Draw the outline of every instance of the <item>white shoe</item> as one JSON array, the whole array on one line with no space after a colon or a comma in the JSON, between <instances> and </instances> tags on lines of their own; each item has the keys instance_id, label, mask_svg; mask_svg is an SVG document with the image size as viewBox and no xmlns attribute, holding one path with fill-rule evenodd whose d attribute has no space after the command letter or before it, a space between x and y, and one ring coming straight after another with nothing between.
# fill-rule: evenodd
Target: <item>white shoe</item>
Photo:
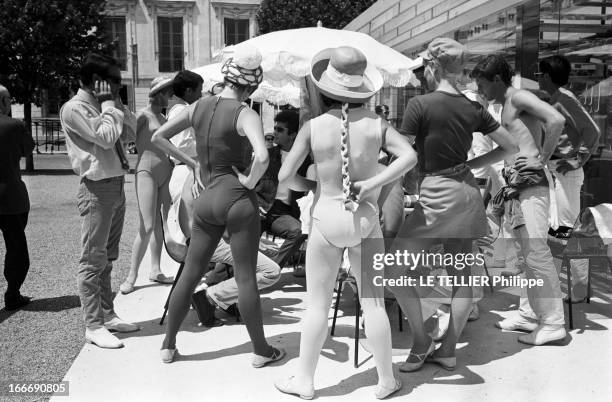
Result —
<instances>
[{"instance_id":1,"label":"white shoe","mask_svg":"<svg viewBox=\"0 0 612 402\"><path fill-rule=\"evenodd\" d=\"M566 331L562 325L543 325L538 326L534 331L529 334L523 335L518 338L518 341L522 343L538 346L546 344L551 342L563 340L566 336Z\"/></svg>"},{"instance_id":2,"label":"white shoe","mask_svg":"<svg viewBox=\"0 0 612 402\"><path fill-rule=\"evenodd\" d=\"M103 327L95 329L86 329L85 336L86 342L89 343L94 344L101 348L108 348L112 349L116 348L120 348L124 346L122 342L118 338L112 335L106 328Z\"/></svg>"},{"instance_id":3,"label":"white shoe","mask_svg":"<svg viewBox=\"0 0 612 402\"><path fill-rule=\"evenodd\" d=\"M107 330L112 331L125 333L132 332L140 330L140 327L134 324L126 322L117 316L113 316L111 319L106 321L104 325Z\"/></svg>"},{"instance_id":4,"label":"white shoe","mask_svg":"<svg viewBox=\"0 0 612 402\"><path fill-rule=\"evenodd\" d=\"M503 320L496 323L495 326L503 330L512 331L520 331L531 332L535 330L538 326L538 321L527 318L521 316L517 314L516 316L509 318Z\"/></svg>"}]
</instances>

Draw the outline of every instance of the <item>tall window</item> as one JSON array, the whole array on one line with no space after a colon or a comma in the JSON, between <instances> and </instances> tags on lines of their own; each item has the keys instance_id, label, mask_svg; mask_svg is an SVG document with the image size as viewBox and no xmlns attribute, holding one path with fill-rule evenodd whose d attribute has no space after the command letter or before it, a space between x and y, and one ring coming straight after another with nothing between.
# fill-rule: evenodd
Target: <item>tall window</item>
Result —
<instances>
[{"instance_id":1,"label":"tall window","mask_svg":"<svg viewBox=\"0 0 612 402\"><path fill-rule=\"evenodd\" d=\"M105 19L105 26L107 37L114 43L113 57L119 61L123 71L127 70L127 55L126 32L126 21L125 17L109 17Z\"/></svg>"},{"instance_id":2,"label":"tall window","mask_svg":"<svg viewBox=\"0 0 612 402\"><path fill-rule=\"evenodd\" d=\"M183 48L183 18L178 18L158 17L158 32L159 54L159 72L171 72L178 71L183 69L183 59L184 55Z\"/></svg>"},{"instance_id":3,"label":"tall window","mask_svg":"<svg viewBox=\"0 0 612 402\"><path fill-rule=\"evenodd\" d=\"M249 39L249 19L236 19L224 18L225 34L225 45L234 45Z\"/></svg>"}]
</instances>

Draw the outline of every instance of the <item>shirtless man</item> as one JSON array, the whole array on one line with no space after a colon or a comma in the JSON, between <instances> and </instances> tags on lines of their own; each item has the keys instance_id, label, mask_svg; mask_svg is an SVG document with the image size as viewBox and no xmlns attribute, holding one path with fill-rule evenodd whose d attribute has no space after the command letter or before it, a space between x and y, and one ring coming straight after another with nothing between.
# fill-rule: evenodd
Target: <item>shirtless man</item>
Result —
<instances>
[{"instance_id":1,"label":"shirtless man","mask_svg":"<svg viewBox=\"0 0 612 402\"><path fill-rule=\"evenodd\" d=\"M530 279L541 279L544 285L521 289L520 307L517 314L497 323L496 326L504 330L518 330L530 333L517 338L522 343L540 345L565 338L564 315L559 279L546 239L549 226L549 184L551 177L544 167L554 151L565 122L563 116L552 107L529 92L511 87L512 70L502 56L492 55L478 63L471 74L477 79L479 89L487 98L503 105L502 124L519 142L519 153L506 158L504 173L508 186L504 199L520 203L519 216L513 216L519 220L515 222L513 236L518 239L527 265L526 276Z\"/></svg>"},{"instance_id":2,"label":"shirtless man","mask_svg":"<svg viewBox=\"0 0 612 402\"><path fill-rule=\"evenodd\" d=\"M540 61L539 87L551 96L551 103L558 107L561 113L566 117L567 123L552 157L548 164L555 178L555 191L557 203L559 230L572 228L580 213L580 194L584 179L584 172L582 167L597 149L601 133L597 124L572 92L564 87L568 83L571 70L571 64L568 59L560 55L553 55ZM587 300L588 259L571 260L571 277L573 281L571 295L572 303L577 303Z\"/></svg>"}]
</instances>

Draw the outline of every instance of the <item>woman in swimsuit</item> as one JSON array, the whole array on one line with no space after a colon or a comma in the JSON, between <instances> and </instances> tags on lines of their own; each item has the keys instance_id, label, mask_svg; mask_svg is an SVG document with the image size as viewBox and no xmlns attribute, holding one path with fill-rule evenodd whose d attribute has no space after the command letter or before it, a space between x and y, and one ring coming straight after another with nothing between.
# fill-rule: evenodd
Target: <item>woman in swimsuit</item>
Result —
<instances>
[{"instance_id":1,"label":"woman in swimsuit","mask_svg":"<svg viewBox=\"0 0 612 402\"><path fill-rule=\"evenodd\" d=\"M256 195L253 189L268 165L268 152L265 145L262 125L259 116L242 102L252 94L262 80L261 55L254 47L240 44L235 50L234 56L225 62L222 69L224 75L225 87L218 95L201 99L188 107L153 134L153 142L170 155L183 162L194 170L195 183L193 189L195 200L191 239L183 271L170 298L168 323L161 349L162 362L169 363L173 361L176 351L176 335L189 309L191 297L225 231L227 231L234 263L234 273L239 291L238 305L252 342L254 353L252 364L256 369L284 357L284 350L275 348L269 345L264 335L260 299L255 272L260 232L260 222ZM197 159L191 158L172 144L169 138L190 127L195 129ZM200 188L206 188L200 196ZM244 173L250 165L249 174ZM252 153L254 161L250 164Z\"/></svg>"},{"instance_id":2,"label":"woman in swimsuit","mask_svg":"<svg viewBox=\"0 0 612 402\"><path fill-rule=\"evenodd\" d=\"M280 391L311 399L314 395L314 374L321 349L327 334L327 318L334 286L344 250L348 249L351 270L357 279L366 325L366 334L371 343L379 379L375 395L380 400L401 389L401 383L393 377L390 326L383 302L383 288L365 279L371 275L371 267L361 267L362 239L367 238L375 253L384 253L384 245L380 225L377 201L381 186L398 178L416 164L416 155L406 139L376 114L364 108L363 104L382 87L382 78L379 72L370 66L362 52L352 47L322 50L312 61L311 76L329 109L326 113L309 121L302 127L290 152L279 173L279 181L288 181L293 189L301 191L316 189L311 226L306 254L306 270L308 307L302 322L299 362L296 375L275 383ZM296 176L297 169L311 151L313 156L317 177L316 182ZM379 152L381 148L399 157L377 174Z\"/></svg>"},{"instance_id":3,"label":"woman in swimsuit","mask_svg":"<svg viewBox=\"0 0 612 402\"><path fill-rule=\"evenodd\" d=\"M172 165L167 155L151 143L151 137L155 130L167 121L161 110L167 107L169 98L173 95L171 78L161 76L156 78L152 81L149 96L149 106L139 112L137 119L137 130L136 147L139 154L139 158L136 166L135 185L139 211L139 230L134 241L132 252L131 267L127 277L120 286L120 290L124 295L133 292L139 268L150 242L151 248L151 263L149 281L168 284L173 282L173 278L165 276L161 271L160 262L163 240L161 230L161 219L160 210L163 204L165 212L169 208L170 200L168 185L172 170Z\"/></svg>"},{"instance_id":4,"label":"woman in swimsuit","mask_svg":"<svg viewBox=\"0 0 612 402\"><path fill-rule=\"evenodd\" d=\"M403 224L389 252L416 255L429 250L431 246L443 243L445 264L447 253L453 255L455 264L445 265L448 274L468 284L470 273L468 258L458 260L472 253L472 241L486 235L487 225L484 204L477 185L470 169L489 165L518 150L514 141L505 129L500 126L481 104L469 100L456 88L456 80L463 69L465 47L450 38L439 38L432 41L422 56L426 63L424 75L428 86L434 92L412 98L408 103L402 122L402 131L409 136L414 136L418 155L420 180L419 201L413 212ZM404 372L416 371L422 367L426 359L452 371L456 366L455 347L472 307L472 286L453 286L449 328L440 348L436 349L434 341L424 330L419 290L417 286L391 286L390 288L408 319L413 337L413 345L406 361L399 369ZM472 132L480 132L488 136L500 146L494 150L467 162L467 157L472 141ZM384 272L390 279L407 274L416 268L421 271L420 267L392 265Z\"/></svg>"}]
</instances>

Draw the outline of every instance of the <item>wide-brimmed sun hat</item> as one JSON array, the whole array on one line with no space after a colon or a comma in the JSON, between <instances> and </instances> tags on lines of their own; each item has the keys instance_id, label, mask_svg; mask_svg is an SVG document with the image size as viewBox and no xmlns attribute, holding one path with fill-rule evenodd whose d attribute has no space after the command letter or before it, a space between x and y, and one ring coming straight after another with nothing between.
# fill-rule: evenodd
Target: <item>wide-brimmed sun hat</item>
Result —
<instances>
[{"instance_id":1,"label":"wide-brimmed sun hat","mask_svg":"<svg viewBox=\"0 0 612 402\"><path fill-rule=\"evenodd\" d=\"M160 91L172 86L173 82L173 77L163 76L159 76L155 78L151 81L149 96L153 96Z\"/></svg>"},{"instance_id":2,"label":"wide-brimmed sun hat","mask_svg":"<svg viewBox=\"0 0 612 402\"><path fill-rule=\"evenodd\" d=\"M238 85L256 87L263 81L263 71L261 67L262 56L258 49L248 44L240 44L235 46L234 52L231 58L225 61L221 69L221 71L227 81Z\"/></svg>"},{"instance_id":3,"label":"wide-brimmed sun hat","mask_svg":"<svg viewBox=\"0 0 612 402\"><path fill-rule=\"evenodd\" d=\"M366 56L359 50L353 47L343 46L342 47L325 49L316 54L311 61L310 77L321 93L328 97L342 102L355 103L363 103L376 94L383 87L383 78L381 74L375 67L368 63Z\"/></svg>"}]
</instances>

